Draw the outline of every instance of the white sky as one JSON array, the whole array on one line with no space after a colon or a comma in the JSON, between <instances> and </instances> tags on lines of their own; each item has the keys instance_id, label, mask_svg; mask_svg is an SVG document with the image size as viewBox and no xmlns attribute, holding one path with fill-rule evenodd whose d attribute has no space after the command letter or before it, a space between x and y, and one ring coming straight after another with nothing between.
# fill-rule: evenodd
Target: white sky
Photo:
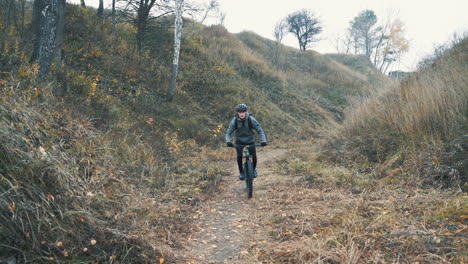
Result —
<instances>
[{"instance_id":1,"label":"white sky","mask_svg":"<svg viewBox=\"0 0 468 264\"><path fill-rule=\"evenodd\" d=\"M446 0L442 1L430 0L316 0L288 0L284 1L270 0L218 0L221 9L226 15L224 24L230 33L237 33L243 31L252 31L266 38L273 39L273 30L276 23L289 14L303 8L313 10L320 18L323 25L323 32L319 35L320 41L312 44L309 49L324 53L336 53L335 38L343 35L349 26L349 22L361 11L365 9L372 9L376 14L378 19L383 19L387 14L391 13L403 21L406 31L405 36L410 42L409 52L403 56L401 63L396 63L392 69L413 70L421 58L432 53L435 46L449 41L455 32L461 35L468 30L468 0ZM296 41L292 35L283 39L283 44L297 48ZM97 6L98 0L85 0L88 5ZM106 7L110 5L110 0L103 0ZM72 3L78 3L80 0L68 0Z\"/></svg>"}]
</instances>

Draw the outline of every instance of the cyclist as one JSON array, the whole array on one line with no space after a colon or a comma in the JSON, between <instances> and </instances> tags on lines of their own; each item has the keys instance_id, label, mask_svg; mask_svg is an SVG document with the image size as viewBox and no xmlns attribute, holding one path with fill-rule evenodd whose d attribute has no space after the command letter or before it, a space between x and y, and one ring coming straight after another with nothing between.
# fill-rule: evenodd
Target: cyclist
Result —
<instances>
[{"instance_id":1,"label":"cyclist","mask_svg":"<svg viewBox=\"0 0 468 264\"><path fill-rule=\"evenodd\" d=\"M265 134L262 128L257 120L247 112L248 108L245 104L240 104L235 107L236 114L230 122L225 136L227 147L234 147L232 140L232 134L235 130L235 137L237 145L250 145L249 150L250 155L252 155L254 172L254 177L257 177L257 173L256 168L257 160L255 144L255 135L252 130L256 130L260 137L261 145L262 147L267 145L267 142ZM240 175L239 180L245 180L245 175L243 171L242 164L243 147L241 146L236 147L237 155L237 162L239 170Z\"/></svg>"}]
</instances>

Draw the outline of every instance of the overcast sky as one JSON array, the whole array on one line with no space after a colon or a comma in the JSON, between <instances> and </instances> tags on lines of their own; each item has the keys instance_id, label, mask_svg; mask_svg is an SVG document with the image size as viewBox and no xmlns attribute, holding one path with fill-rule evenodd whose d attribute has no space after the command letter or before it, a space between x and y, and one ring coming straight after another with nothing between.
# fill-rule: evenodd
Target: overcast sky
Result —
<instances>
[{"instance_id":1,"label":"overcast sky","mask_svg":"<svg viewBox=\"0 0 468 264\"><path fill-rule=\"evenodd\" d=\"M252 31L264 37L273 39L273 30L276 23L289 14L300 9L310 9L319 16L323 24L323 33L319 36L320 40L308 48L323 53L336 53L336 37L344 35L349 23L361 10L370 9L376 13L378 19L383 19L387 14L392 13L394 17L398 17L404 23L406 31L405 37L411 42L409 52L404 56L402 63L395 63L393 69L412 70L420 59L433 51L435 46L450 40L455 32L463 36L463 32L468 32L468 0L446 0L442 1L430 0L317 0L288 0L282 1L278 0L218 0L221 9L226 15L223 25L232 33L237 33L243 31ZM297 41L290 35L284 39L283 44L298 48ZM98 0L84 0L90 5L96 5ZM110 5L110 0L103 0L106 7ZM79 0L69 0L69 2L78 4Z\"/></svg>"}]
</instances>

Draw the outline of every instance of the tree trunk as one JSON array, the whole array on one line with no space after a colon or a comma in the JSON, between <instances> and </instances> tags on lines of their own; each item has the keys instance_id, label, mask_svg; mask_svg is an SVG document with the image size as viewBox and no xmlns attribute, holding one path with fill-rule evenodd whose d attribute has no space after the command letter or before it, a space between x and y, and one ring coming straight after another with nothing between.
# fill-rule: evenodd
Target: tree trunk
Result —
<instances>
[{"instance_id":1,"label":"tree trunk","mask_svg":"<svg viewBox=\"0 0 468 264\"><path fill-rule=\"evenodd\" d=\"M174 44L174 55L172 69L171 83L165 98L165 101L171 101L176 93L176 84L178 69L178 65L180 48L182 32L183 22L183 16L182 18L184 0L176 0L175 21Z\"/></svg>"},{"instance_id":2,"label":"tree trunk","mask_svg":"<svg viewBox=\"0 0 468 264\"><path fill-rule=\"evenodd\" d=\"M20 0L21 19L21 24L20 33L21 39L23 42L25 35L24 37L25 32L24 28L25 22L25 12L26 0Z\"/></svg>"},{"instance_id":3,"label":"tree trunk","mask_svg":"<svg viewBox=\"0 0 468 264\"><path fill-rule=\"evenodd\" d=\"M137 44L137 48L138 52L141 52L144 48L145 33L146 27L146 20L144 20L140 18L138 18L137 31L136 36Z\"/></svg>"},{"instance_id":4,"label":"tree trunk","mask_svg":"<svg viewBox=\"0 0 468 264\"><path fill-rule=\"evenodd\" d=\"M279 68L279 46L280 44L277 40L275 43L274 55L273 59L273 63L278 70Z\"/></svg>"},{"instance_id":5,"label":"tree trunk","mask_svg":"<svg viewBox=\"0 0 468 264\"><path fill-rule=\"evenodd\" d=\"M58 0L59 7L58 20L56 37L54 53L53 58L53 62L59 67L61 67L62 63L62 48L63 44L64 28L64 14L65 10L66 0Z\"/></svg>"},{"instance_id":6,"label":"tree trunk","mask_svg":"<svg viewBox=\"0 0 468 264\"><path fill-rule=\"evenodd\" d=\"M11 11L13 10L12 5L14 5L14 2L10 0L3 4L6 4L5 13L3 14L0 11L0 16L4 15L5 21L4 19L3 30L0 34L0 50L2 53L6 50L5 49L8 44L6 41L8 37L10 26L10 18L13 12Z\"/></svg>"},{"instance_id":7,"label":"tree trunk","mask_svg":"<svg viewBox=\"0 0 468 264\"><path fill-rule=\"evenodd\" d=\"M115 9L115 1L117 0L112 0L112 28L111 32L113 40L115 39L116 30L116 26Z\"/></svg>"},{"instance_id":8,"label":"tree trunk","mask_svg":"<svg viewBox=\"0 0 468 264\"><path fill-rule=\"evenodd\" d=\"M103 17L103 12L104 6L103 8L104 3L103 5L103 0L99 0L99 6L97 12L97 16L101 18Z\"/></svg>"},{"instance_id":9,"label":"tree trunk","mask_svg":"<svg viewBox=\"0 0 468 264\"><path fill-rule=\"evenodd\" d=\"M64 0L35 0L33 8L33 27L35 36L33 52L30 61L39 63L40 69L40 74L44 75L48 73L54 55L57 55L56 50L57 44L61 45L61 40L57 41L57 37L63 37L62 33L58 32L59 28L64 26L60 26L61 15L63 17Z\"/></svg>"}]
</instances>

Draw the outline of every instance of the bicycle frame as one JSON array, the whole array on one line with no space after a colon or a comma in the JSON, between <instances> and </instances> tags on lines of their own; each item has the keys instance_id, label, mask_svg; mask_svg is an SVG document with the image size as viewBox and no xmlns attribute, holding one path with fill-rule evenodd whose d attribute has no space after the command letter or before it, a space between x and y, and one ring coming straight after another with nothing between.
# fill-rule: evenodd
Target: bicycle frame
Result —
<instances>
[{"instance_id":1,"label":"bicycle frame","mask_svg":"<svg viewBox=\"0 0 468 264\"><path fill-rule=\"evenodd\" d=\"M235 146L236 148L241 147L243 148L243 156L244 160L243 167L243 171L245 175L246 188L248 193L248 199L252 198L253 194L253 187L254 173L253 164L251 159L252 155L250 155L249 151L249 147L256 146L262 146L260 145L250 144L252 145L237 145Z\"/></svg>"}]
</instances>

